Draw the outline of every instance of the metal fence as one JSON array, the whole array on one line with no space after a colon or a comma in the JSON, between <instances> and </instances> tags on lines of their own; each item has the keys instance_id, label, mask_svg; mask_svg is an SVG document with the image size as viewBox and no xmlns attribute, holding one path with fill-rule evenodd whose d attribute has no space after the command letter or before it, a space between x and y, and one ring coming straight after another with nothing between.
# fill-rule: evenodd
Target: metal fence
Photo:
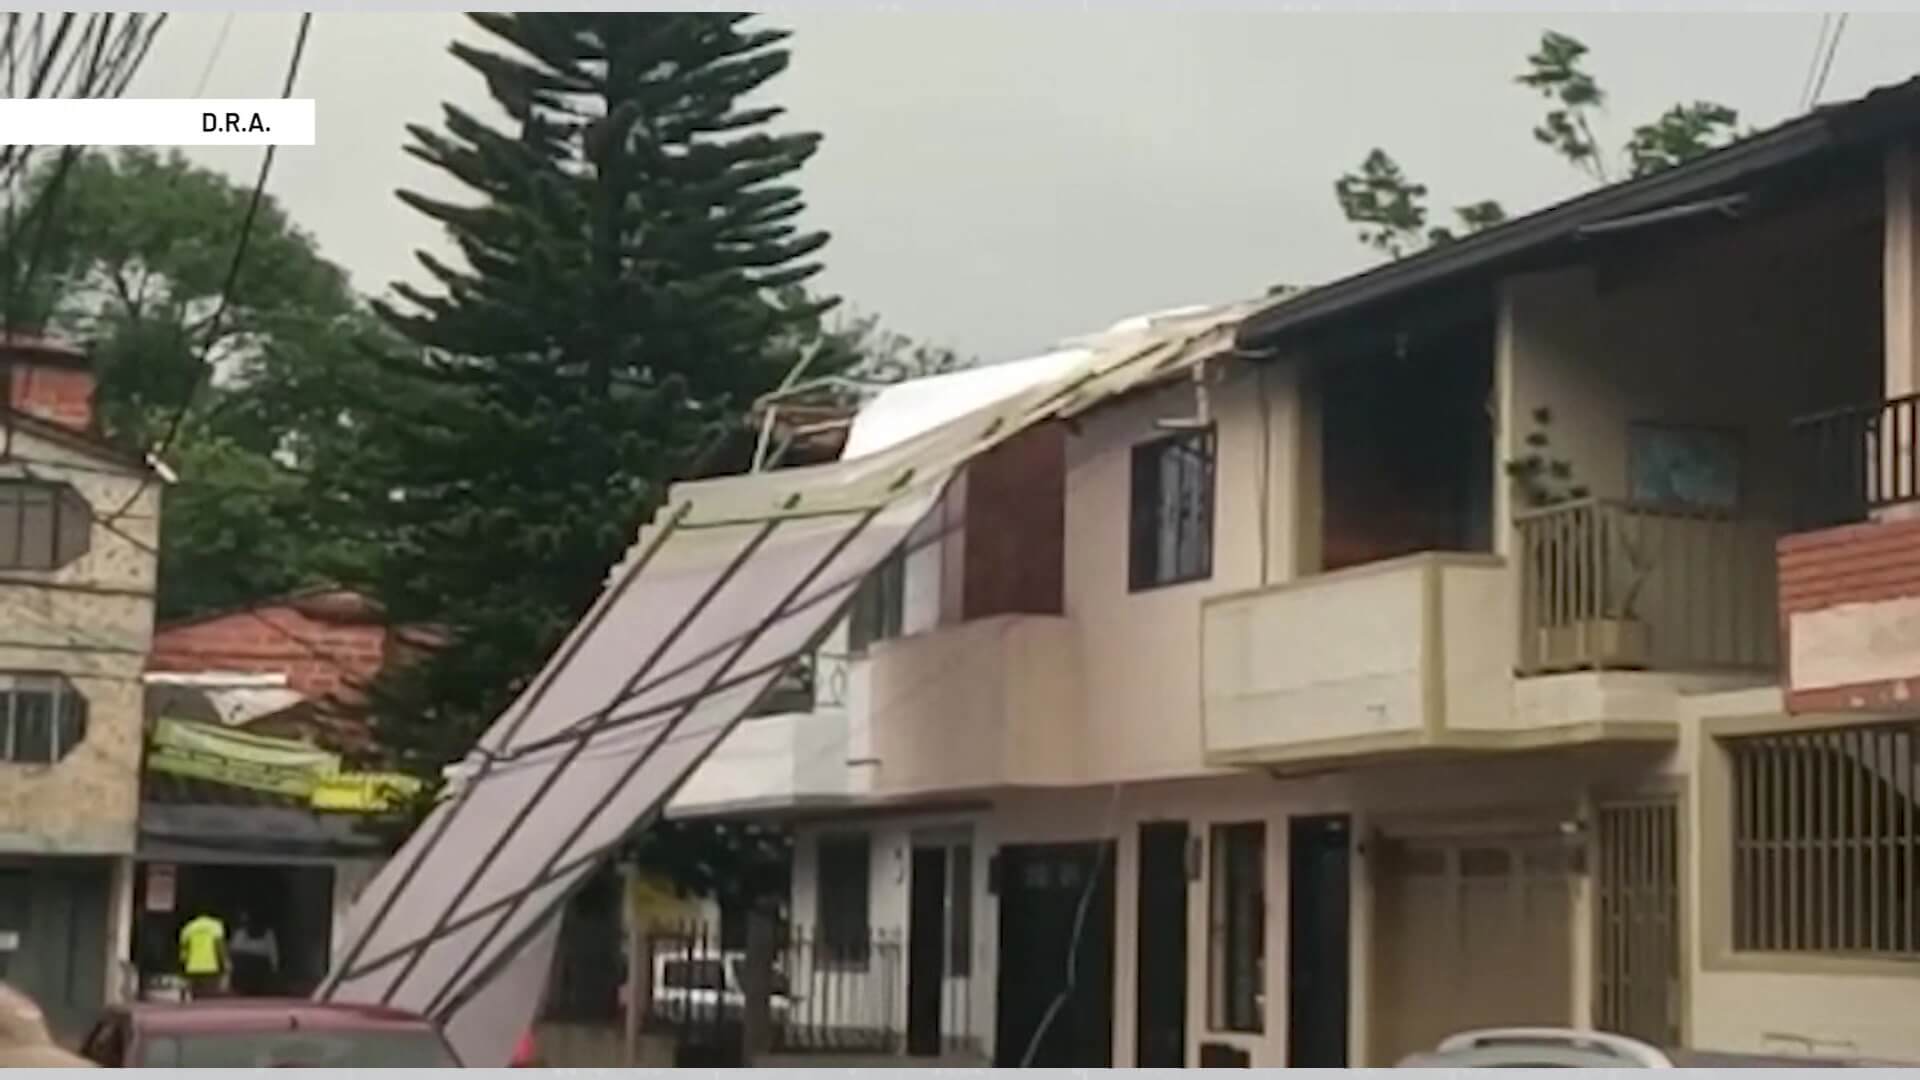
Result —
<instances>
[{"instance_id":1,"label":"metal fence","mask_svg":"<svg viewBox=\"0 0 1920 1080\"><path fill-rule=\"evenodd\" d=\"M1527 674L1566 670L1627 669L1674 670L1770 669L1778 665L1778 612L1774 546L1779 530L1770 523L1716 510L1590 498L1516 515L1521 581L1519 670Z\"/></svg>"},{"instance_id":2,"label":"metal fence","mask_svg":"<svg viewBox=\"0 0 1920 1080\"><path fill-rule=\"evenodd\" d=\"M1873 510L1905 503L1920 502L1920 395L1907 395L1884 401L1826 411L1795 419L1791 429L1794 469L1795 528L1807 530L1865 521Z\"/></svg>"},{"instance_id":3,"label":"metal fence","mask_svg":"<svg viewBox=\"0 0 1920 1080\"><path fill-rule=\"evenodd\" d=\"M783 927L776 933L772 950L768 1012L772 1048L781 1052L905 1053L908 1004L906 997L905 944L902 935L884 930L844 941L806 928ZM727 942L712 923L680 923L652 927L647 937L646 1031L671 1035L682 1043L725 1043L739 1038L746 1012L749 959L745 942ZM950 1044L971 1041L970 1014L963 1017L945 1016L942 1035ZM965 978L945 980L959 983L957 996L971 1001Z\"/></svg>"},{"instance_id":4,"label":"metal fence","mask_svg":"<svg viewBox=\"0 0 1920 1080\"><path fill-rule=\"evenodd\" d=\"M1636 1037L1657 1046L1677 1046L1681 1041L1678 989L1682 956L1679 875L1681 861L1677 805L1671 798L1603 805L1597 814L1595 882L1596 927L1594 1014L1600 1029Z\"/></svg>"},{"instance_id":5,"label":"metal fence","mask_svg":"<svg viewBox=\"0 0 1920 1080\"><path fill-rule=\"evenodd\" d=\"M1743 951L1843 954L1914 959L1920 950L1920 723L1904 722L1728 739L1732 786L1733 894L1733 945Z\"/></svg>"}]
</instances>

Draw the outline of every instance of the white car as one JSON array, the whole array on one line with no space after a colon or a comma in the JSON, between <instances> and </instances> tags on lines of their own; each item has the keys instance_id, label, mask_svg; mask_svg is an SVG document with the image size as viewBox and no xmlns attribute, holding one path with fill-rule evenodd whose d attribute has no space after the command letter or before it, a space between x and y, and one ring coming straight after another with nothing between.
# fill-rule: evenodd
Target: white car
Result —
<instances>
[{"instance_id":1,"label":"white car","mask_svg":"<svg viewBox=\"0 0 1920 1080\"><path fill-rule=\"evenodd\" d=\"M1497 1068L1562 1067L1585 1068L1732 1068L1905 1067L1900 1063L1854 1058L1754 1054L1657 1048L1644 1042L1616 1034L1565 1028L1508 1028L1471 1031L1449 1037L1434 1050L1411 1055L1397 1065L1402 1068Z\"/></svg>"},{"instance_id":2,"label":"white car","mask_svg":"<svg viewBox=\"0 0 1920 1080\"><path fill-rule=\"evenodd\" d=\"M675 955L669 949L654 956L651 1011L656 1018L678 1022L739 1022L744 1015L744 994L745 952L733 951L720 954ZM776 970L768 1008L775 1025L785 1022L791 1005L782 973Z\"/></svg>"}]
</instances>

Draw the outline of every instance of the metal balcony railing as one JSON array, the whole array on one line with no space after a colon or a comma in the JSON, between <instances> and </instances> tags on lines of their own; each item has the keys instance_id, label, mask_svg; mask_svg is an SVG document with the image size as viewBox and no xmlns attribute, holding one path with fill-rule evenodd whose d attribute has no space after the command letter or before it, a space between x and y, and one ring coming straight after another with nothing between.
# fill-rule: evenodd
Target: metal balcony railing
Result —
<instances>
[{"instance_id":1,"label":"metal balcony railing","mask_svg":"<svg viewBox=\"0 0 1920 1080\"><path fill-rule=\"evenodd\" d=\"M1774 555L1775 525L1722 511L1634 503L1625 500L1586 499L1516 515L1520 600L1518 670L1523 674L1599 669L1685 671L1773 668L1778 662L1777 595Z\"/></svg>"},{"instance_id":2,"label":"metal balcony railing","mask_svg":"<svg viewBox=\"0 0 1920 1080\"><path fill-rule=\"evenodd\" d=\"M1798 418L1791 424L1795 529L1803 531L1865 521L1874 510L1920 501L1920 395L1907 395L1890 400L1830 410Z\"/></svg>"}]
</instances>

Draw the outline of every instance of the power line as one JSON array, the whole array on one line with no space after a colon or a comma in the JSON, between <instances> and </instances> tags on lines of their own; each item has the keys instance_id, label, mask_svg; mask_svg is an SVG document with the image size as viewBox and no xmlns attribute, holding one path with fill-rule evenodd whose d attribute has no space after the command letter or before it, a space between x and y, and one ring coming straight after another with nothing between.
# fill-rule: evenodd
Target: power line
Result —
<instances>
[{"instance_id":1,"label":"power line","mask_svg":"<svg viewBox=\"0 0 1920 1080\"><path fill-rule=\"evenodd\" d=\"M236 14L230 10L225 14L207 59L192 96L198 98L203 96L209 81L228 36Z\"/></svg>"},{"instance_id":2,"label":"power line","mask_svg":"<svg viewBox=\"0 0 1920 1080\"><path fill-rule=\"evenodd\" d=\"M1800 112L1806 112L1813 108L1824 90L1837 48L1848 19L1848 13L1840 12L1837 16L1833 13L1822 14L1819 30L1803 83L1800 101Z\"/></svg>"},{"instance_id":3,"label":"power line","mask_svg":"<svg viewBox=\"0 0 1920 1080\"><path fill-rule=\"evenodd\" d=\"M1813 95L1813 88L1828 36L1831 30L1833 15L1829 12L1821 15L1815 43L1809 59L1798 98L1798 111L1803 112L1808 109Z\"/></svg>"},{"instance_id":4,"label":"power line","mask_svg":"<svg viewBox=\"0 0 1920 1080\"><path fill-rule=\"evenodd\" d=\"M1824 90L1837 50L1847 23L1849 12L1841 11L1835 19L1833 31L1829 39L1826 52L1808 107L1810 108L1817 103Z\"/></svg>"},{"instance_id":5,"label":"power line","mask_svg":"<svg viewBox=\"0 0 1920 1080\"><path fill-rule=\"evenodd\" d=\"M277 145L270 144L266 147L230 263L214 310L206 323L206 334L198 357L199 365L186 397L172 418L161 441L152 451L153 459L162 456L177 437L209 373L211 349L219 336L220 324L231 303L244 261L250 235L264 197L265 189L275 160ZM312 12L301 14L280 97L289 98L296 83L312 21ZM151 469L125 503L105 520L110 522L124 515L145 491L152 479Z\"/></svg>"}]
</instances>

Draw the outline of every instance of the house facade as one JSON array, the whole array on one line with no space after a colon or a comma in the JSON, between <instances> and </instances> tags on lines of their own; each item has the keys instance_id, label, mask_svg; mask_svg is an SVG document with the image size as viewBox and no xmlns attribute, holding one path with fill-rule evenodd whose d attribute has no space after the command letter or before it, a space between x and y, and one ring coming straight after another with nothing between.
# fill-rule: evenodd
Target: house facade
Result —
<instances>
[{"instance_id":1,"label":"house facade","mask_svg":"<svg viewBox=\"0 0 1920 1080\"><path fill-rule=\"evenodd\" d=\"M84 356L52 340L17 336L0 343L0 364L10 396L0 420L0 652L0 977L22 987L42 1004L56 1030L72 1032L122 992L137 824L142 716L141 674L152 633L162 483L139 461L105 444L92 432L92 374Z\"/></svg>"},{"instance_id":2,"label":"house facade","mask_svg":"<svg viewBox=\"0 0 1920 1080\"><path fill-rule=\"evenodd\" d=\"M848 623L815 660L814 705L746 721L681 790L672 812L776 817L794 826L793 920L849 945L881 927L901 935L897 964L875 950L840 950L837 964L873 973L875 1005L911 1052L963 1048L1003 1065L1385 1065L1466 1027L1520 1024L1595 1026L1674 1046L1919 1058L1920 936L1916 771L1920 506L1920 293L1916 163L1920 86L1904 85L1798 120L1691 163L1561 204L1460 242L1275 302L1242 323L1235 346L1198 371L1001 445L971 463L910 552L869 579Z\"/></svg>"},{"instance_id":3,"label":"house facade","mask_svg":"<svg viewBox=\"0 0 1920 1080\"><path fill-rule=\"evenodd\" d=\"M400 655L396 638L371 602L348 589L317 587L165 623L156 630L145 674L147 754L142 776L135 911L128 922L143 994L160 998L178 992L176 935L183 922L208 911L234 925L250 915L282 943L273 992L302 995L318 983L333 958L352 903L384 862L393 838L367 825L380 800L363 798L376 779L353 768L374 747L364 714L363 686Z\"/></svg>"}]
</instances>

